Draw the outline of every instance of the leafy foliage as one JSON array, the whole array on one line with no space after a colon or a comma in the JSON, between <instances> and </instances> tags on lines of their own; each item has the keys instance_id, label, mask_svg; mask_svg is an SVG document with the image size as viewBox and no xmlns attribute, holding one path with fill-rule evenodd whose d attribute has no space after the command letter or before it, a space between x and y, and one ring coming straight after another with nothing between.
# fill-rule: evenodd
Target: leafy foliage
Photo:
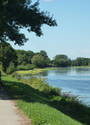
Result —
<instances>
[{"instance_id":1,"label":"leafy foliage","mask_svg":"<svg viewBox=\"0 0 90 125\"><path fill-rule=\"evenodd\" d=\"M30 51L20 50L16 50L17 55L18 59L18 65L22 65L31 64L31 59L34 55L34 52Z\"/></svg>"},{"instance_id":2,"label":"leafy foliage","mask_svg":"<svg viewBox=\"0 0 90 125\"><path fill-rule=\"evenodd\" d=\"M0 41L4 41L2 42L9 40L14 41L15 44L22 45L27 41L27 39L24 34L20 32L22 28L26 28L28 31L29 32L35 32L37 36L41 36L42 35L42 31L41 28L43 24L46 24L50 26L55 26L57 25L55 20L51 17L50 17L48 13L41 11L40 12L39 6L39 2L34 2L36 3L32 4L31 0L0 0Z\"/></svg>"},{"instance_id":3,"label":"leafy foliage","mask_svg":"<svg viewBox=\"0 0 90 125\"><path fill-rule=\"evenodd\" d=\"M55 66L60 67L65 67L70 66L71 62L71 60L65 55L56 55L53 61Z\"/></svg>"},{"instance_id":4,"label":"leafy foliage","mask_svg":"<svg viewBox=\"0 0 90 125\"><path fill-rule=\"evenodd\" d=\"M35 67L43 68L44 67L60 67L75 66L88 66L90 63L90 58L79 57L74 60L72 60L66 55L56 55L52 61L48 56L47 52L43 50L40 50L42 51L36 53L32 51L18 50L16 50L17 55L18 59L18 67L23 67L20 69L29 69L27 68L31 69L29 65L32 64L34 64Z\"/></svg>"},{"instance_id":5,"label":"leafy foliage","mask_svg":"<svg viewBox=\"0 0 90 125\"><path fill-rule=\"evenodd\" d=\"M1 42L0 43L0 63L2 64L3 68L3 69L6 73L7 68L10 64L12 62L16 67L17 63L17 56L15 50L11 47L9 43Z\"/></svg>"},{"instance_id":6,"label":"leafy foliage","mask_svg":"<svg viewBox=\"0 0 90 125\"><path fill-rule=\"evenodd\" d=\"M10 44L2 42L0 44L0 62L5 72L6 72L7 68L8 68L8 72L11 68L10 69L7 67L13 67L9 65L11 64L11 63L15 65L14 67L16 67L17 64L17 70L28 70L36 68L52 67L60 67L75 66L88 66L90 63L90 59L88 58L79 57L74 60L69 59L68 56L64 55L56 55L53 60L49 60L51 59L49 58L46 51L42 50L41 51L36 53L32 51L28 50L30 51L20 50L14 50L10 45Z\"/></svg>"},{"instance_id":7,"label":"leafy foliage","mask_svg":"<svg viewBox=\"0 0 90 125\"><path fill-rule=\"evenodd\" d=\"M77 66L85 66L89 65L90 61L90 59L89 58L79 57L77 59L72 61L72 65Z\"/></svg>"},{"instance_id":8,"label":"leafy foliage","mask_svg":"<svg viewBox=\"0 0 90 125\"><path fill-rule=\"evenodd\" d=\"M47 66L47 61L44 56L43 56L39 54L38 54L34 56L33 56L32 60L32 64L36 65L38 67L42 68Z\"/></svg>"}]
</instances>

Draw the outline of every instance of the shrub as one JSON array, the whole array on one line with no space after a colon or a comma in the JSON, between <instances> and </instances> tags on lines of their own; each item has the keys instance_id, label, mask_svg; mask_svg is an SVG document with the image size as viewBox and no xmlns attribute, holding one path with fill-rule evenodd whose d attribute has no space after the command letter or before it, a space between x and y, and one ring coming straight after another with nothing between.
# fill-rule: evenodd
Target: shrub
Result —
<instances>
[{"instance_id":1,"label":"shrub","mask_svg":"<svg viewBox=\"0 0 90 125\"><path fill-rule=\"evenodd\" d=\"M61 90L58 88L51 87L50 95L60 96L61 94Z\"/></svg>"},{"instance_id":2,"label":"shrub","mask_svg":"<svg viewBox=\"0 0 90 125\"><path fill-rule=\"evenodd\" d=\"M47 95L50 96L59 96L61 92L60 93L60 89L52 87L49 86L44 80L45 79L39 78L32 77L32 78L28 80L24 80L24 78L22 81L30 85L34 88L40 91L41 92L42 92Z\"/></svg>"}]
</instances>

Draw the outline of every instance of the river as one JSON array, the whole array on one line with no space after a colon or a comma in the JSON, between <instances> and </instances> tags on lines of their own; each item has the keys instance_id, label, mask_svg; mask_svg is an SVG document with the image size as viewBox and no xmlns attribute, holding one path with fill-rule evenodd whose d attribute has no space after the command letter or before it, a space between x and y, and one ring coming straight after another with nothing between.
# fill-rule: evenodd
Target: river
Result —
<instances>
[{"instance_id":1,"label":"river","mask_svg":"<svg viewBox=\"0 0 90 125\"><path fill-rule=\"evenodd\" d=\"M82 68L58 68L54 70L45 71L45 72L39 74L39 77L41 77L45 78L48 84L55 87L60 88L61 88L62 92L70 93L71 94L75 96L77 96L77 97L81 102L82 103L86 105L90 106L90 67L86 68L84 67Z\"/></svg>"}]
</instances>

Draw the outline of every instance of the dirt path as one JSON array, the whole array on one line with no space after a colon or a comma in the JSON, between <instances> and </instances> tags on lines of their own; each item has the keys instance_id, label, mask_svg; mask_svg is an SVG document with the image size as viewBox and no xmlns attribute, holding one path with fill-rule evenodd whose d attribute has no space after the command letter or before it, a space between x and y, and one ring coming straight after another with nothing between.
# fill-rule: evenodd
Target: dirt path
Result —
<instances>
[{"instance_id":1,"label":"dirt path","mask_svg":"<svg viewBox=\"0 0 90 125\"><path fill-rule=\"evenodd\" d=\"M5 90L0 89L0 125L31 125L30 121L21 113L17 110L17 109L14 102L8 98L5 92L3 91Z\"/></svg>"}]
</instances>

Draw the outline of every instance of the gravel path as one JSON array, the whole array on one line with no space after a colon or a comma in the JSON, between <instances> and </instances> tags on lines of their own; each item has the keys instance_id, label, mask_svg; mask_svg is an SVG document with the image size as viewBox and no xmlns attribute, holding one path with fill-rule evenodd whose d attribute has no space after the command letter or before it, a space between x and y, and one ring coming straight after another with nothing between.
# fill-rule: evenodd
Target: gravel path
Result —
<instances>
[{"instance_id":1,"label":"gravel path","mask_svg":"<svg viewBox=\"0 0 90 125\"><path fill-rule=\"evenodd\" d=\"M6 92L5 94L4 90L0 89L0 125L31 125L30 121L21 113L20 113L16 107L14 102L8 98Z\"/></svg>"}]
</instances>

